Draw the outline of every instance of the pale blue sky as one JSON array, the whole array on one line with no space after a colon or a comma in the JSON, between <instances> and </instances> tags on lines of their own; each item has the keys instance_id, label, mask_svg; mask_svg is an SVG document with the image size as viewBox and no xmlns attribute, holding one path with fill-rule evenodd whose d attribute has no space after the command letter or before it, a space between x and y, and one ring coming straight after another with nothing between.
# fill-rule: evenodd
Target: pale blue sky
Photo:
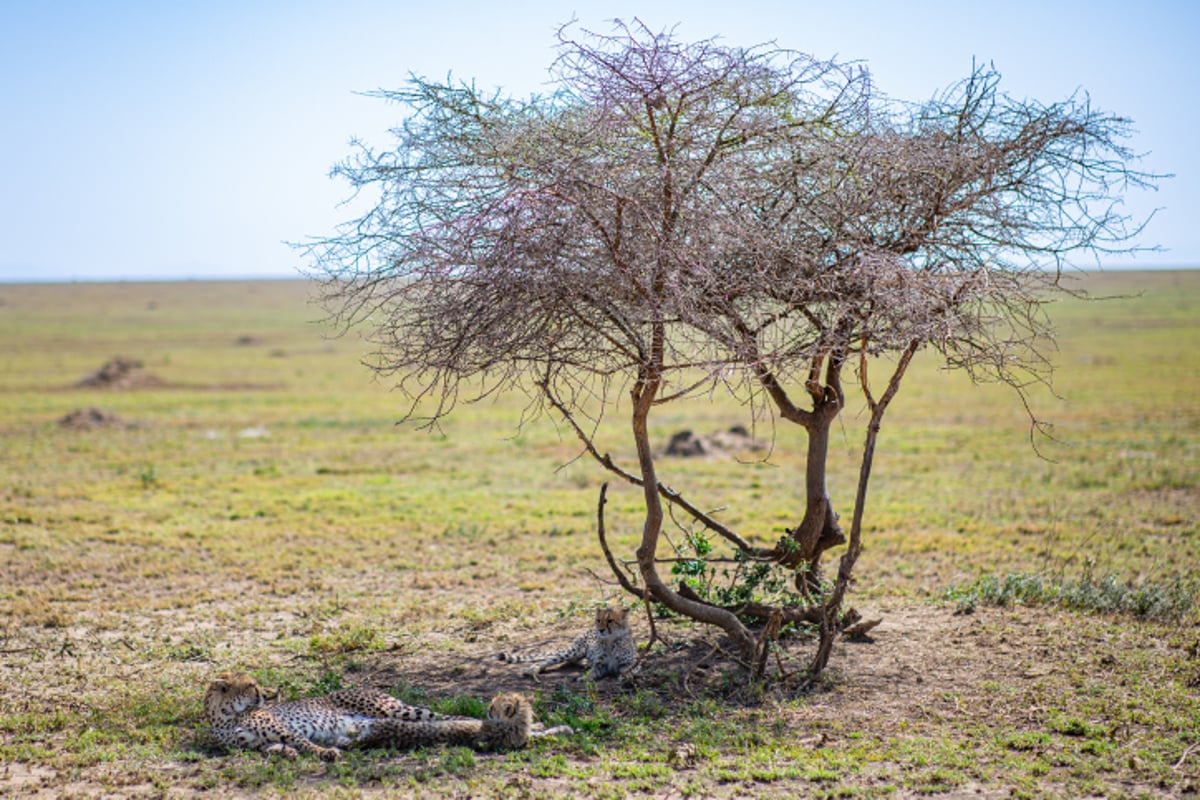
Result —
<instances>
[{"instance_id":1,"label":"pale blue sky","mask_svg":"<svg viewBox=\"0 0 1200 800\"><path fill-rule=\"evenodd\" d=\"M1200 266L1200 70L1194 55L1200 36L1200 4L1186 0L1036 2L775 0L627 2L402 0L145 2L0 2L0 280L295 276L300 257L283 243L329 233L348 213L336 207L347 189L326 176L331 165L346 155L352 135L381 145L399 110L355 92L400 86L410 71L441 79L448 73L523 95L542 89L553 54L554 29L574 14L585 27L607 31L609 19L639 17L656 29L673 26L687 40L719 35L731 46L769 41L824 57L866 61L880 89L900 99L921 100L969 73L973 59L994 62L1010 95L1053 102L1085 89L1097 107L1135 119L1145 170L1176 173L1158 192L1129 197L1128 208L1137 215L1162 207L1141 243L1167 249L1107 266Z\"/></svg>"}]
</instances>

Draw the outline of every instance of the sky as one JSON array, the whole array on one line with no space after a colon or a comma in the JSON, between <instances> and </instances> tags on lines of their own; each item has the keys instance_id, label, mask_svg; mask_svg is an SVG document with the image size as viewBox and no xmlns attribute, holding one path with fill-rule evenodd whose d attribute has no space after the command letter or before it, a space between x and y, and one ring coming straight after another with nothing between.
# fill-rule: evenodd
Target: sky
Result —
<instances>
[{"instance_id":1,"label":"sky","mask_svg":"<svg viewBox=\"0 0 1200 800\"><path fill-rule=\"evenodd\" d=\"M1191 0L1124 1L832 0L664 0L649 2L395 0L104 2L0 2L0 281L297 277L307 264L288 243L326 235L350 216L347 186L329 177L329 168L349 154L351 137L385 147L401 110L362 93L402 86L411 73L442 80L448 75L520 96L547 90L557 27L574 17L582 27L607 33L613 19L640 19L654 30L674 28L685 41L716 37L732 47L769 42L824 58L861 61L872 71L876 87L894 98L921 102L970 73L974 62L995 64L1007 94L1049 103L1086 91L1097 108L1133 119L1136 134L1127 144L1143 155L1139 168L1172 175L1157 190L1128 196L1125 209L1137 219L1155 213L1138 245L1163 249L1105 262L1106 268L1200 266L1200 67L1193 54L1200 35L1200 4Z\"/></svg>"}]
</instances>

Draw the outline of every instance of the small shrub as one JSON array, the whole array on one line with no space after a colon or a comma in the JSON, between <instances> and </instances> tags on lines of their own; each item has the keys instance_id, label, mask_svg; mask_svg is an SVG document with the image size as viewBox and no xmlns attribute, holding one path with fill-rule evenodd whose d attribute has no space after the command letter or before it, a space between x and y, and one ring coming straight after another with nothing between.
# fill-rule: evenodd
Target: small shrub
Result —
<instances>
[{"instance_id":1,"label":"small shrub","mask_svg":"<svg viewBox=\"0 0 1200 800\"><path fill-rule=\"evenodd\" d=\"M971 613L979 604L1003 607L1018 605L1029 606L1054 606L1094 613L1127 615L1146 620L1177 623L1192 620L1200 609L1200 579L1178 577L1161 581L1149 580L1138 582L1123 580L1110 574L1095 578L1089 564L1079 579L1021 573L1010 573L1001 578L986 575L968 584L951 587L944 595L944 599L955 603L960 613Z\"/></svg>"},{"instance_id":2,"label":"small shrub","mask_svg":"<svg viewBox=\"0 0 1200 800\"><path fill-rule=\"evenodd\" d=\"M309 638L309 650L313 656L323 656L365 651L380 650L384 644L384 637L378 629L370 626L346 626L331 632L315 634Z\"/></svg>"},{"instance_id":3,"label":"small shrub","mask_svg":"<svg viewBox=\"0 0 1200 800\"><path fill-rule=\"evenodd\" d=\"M145 490L153 489L160 485L156 466L153 464L145 464L140 468L138 476L142 487Z\"/></svg>"},{"instance_id":4,"label":"small shrub","mask_svg":"<svg viewBox=\"0 0 1200 800\"><path fill-rule=\"evenodd\" d=\"M324 672L313 685L312 696L324 696L339 691L346 688L339 674L332 672Z\"/></svg>"}]
</instances>

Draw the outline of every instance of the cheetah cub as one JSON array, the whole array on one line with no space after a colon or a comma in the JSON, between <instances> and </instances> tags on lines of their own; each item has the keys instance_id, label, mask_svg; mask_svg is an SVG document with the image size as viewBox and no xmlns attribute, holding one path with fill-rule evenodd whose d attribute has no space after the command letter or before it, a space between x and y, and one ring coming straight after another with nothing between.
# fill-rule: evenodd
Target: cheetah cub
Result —
<instances>
[{"instance_id":1,"label":"cheetah cub","mask_svg":"<svg viewBox=\"0 0 1200 800\"><path fill-rule=\"evenodd\" d=\"M577 680L590 676L594 681L611 675L624 679L636 671L637 648L628 623L628 608L597 608L594 627L578 637L567 647L561 650L521 653L502 653L497 656L499 660L512 663L523 662L539 662L525 669L523 673L536 679L538 674L556 666L575 663L586 663L588 669Z\"/></svg>"},{"instance_id":2,"label":"cheetah cub","mask_svg":"<svg viewBox=\"0 0 1200 800\"><path fill-rule=\"evenodd\" d=\"M204 701L205 714L219 743L229 749L244 748L292 758L303 752L331 762L340 758L343 747L382 747L411 748L440 743L465 745L479 748L512 749L523 747L531 736L545 736L571 732L566 726L545 730L534 730L530 703L520 694L499 694L492 702L486 719L448 717L424 708L408 705L380 691L369 689L349 689L325 696L267 705L264 690L252 677L243 673L222 673L208 687Z\"/></svg>"}]
</instances>

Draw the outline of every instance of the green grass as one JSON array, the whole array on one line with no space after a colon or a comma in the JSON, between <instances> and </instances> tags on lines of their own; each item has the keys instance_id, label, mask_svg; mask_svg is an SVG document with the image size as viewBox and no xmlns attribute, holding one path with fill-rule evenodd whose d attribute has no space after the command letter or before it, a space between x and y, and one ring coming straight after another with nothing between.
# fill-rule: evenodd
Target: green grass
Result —
<instances>
[{"instance_id":1,"label":"green grass","mask_svg":"<svg viewBox=\"0 0 1200 800\"><path fill-rule=\"evenodd\" d=\"M1111 614L1126 614L1136 618L1186 624L1194 619L1200 606L1200 576L1176 577L1164 582L1146 581L1139 583L1124 581L1112 575L1095 577L1087 570L1077 579L1019 573L1010 573L1002 577L991 575L982 577L969 584L952 587L945 595L946 599L956 603L961 612L973 612L979 603L1001 606L1019 605L1056 605L1075 610Z\"/></svg>"},{"instance_id":2,"label":"green grass","mask_svg":"<svg viewBox=\"0 0 1200 800\"><path fill-rule=\"evenodd\" d=\"M650 653L642 686L600 691L564 678L526 685L545 724L571 724L577 734L502 756L443 747L409 754L355 754L337 766L220 754L205 735L198 704L205 682L222 669L247 669L288 698L317 694L382 674L399 696L451 713L481 714L492 688L473 681L477 659L499 648L493 638L541 640L544 627L583 622L591 605L612 599L594 537L595 494L606 475L582 458L570 432L542 417L517 428L525 401L508 395L461 407L435 432L397 424L404 402L360 364L371 348L356 335L328 339L303 282L0 286L0 758L51 791L150 795L205 790L219 797L247 792L304 796L433 795L618 797L638 793L695 796L894 797L991 789L1026 797L1170 796L1200 785L1200 655L1195 576L1200 573L1197 480L1200 463L1200 275L1199 271L1089 275L1095 293L1143 296L1052 307L1059 330L1057 392L1032 398L1058 438L1030 448L1028 419L1011 391L943 372L927 354L919 358L884 423L866 515L865 548L851 602L871 615L940 627L925 639L921 627L879 634L876 645L838 645L827 681L814 694L779 685L749 691L720 664L699 671L680 654L710 652L702 631L663 626L672 641ZM768 462L664 460L662 479L751 538L771 543L801 515L802 432L782 424ZM848 516L865 413L852 400L831 445L830 489L839 512ZM168 387L126 392L74 389L74 383L117 354L140 358ZM704 433L746 420L736 403L703 401L664 409L655 421L657 443L684 426ZM617 554L631 556L640 532L640 491L613 484L606 519ZM57 424L65 414L92 405L119 416L127 425L75 431ZM604 449L630 464L622 407L603 426ZM809 642L785 642L788 664L803 663Z\"/></svg>"}]
</instances>

